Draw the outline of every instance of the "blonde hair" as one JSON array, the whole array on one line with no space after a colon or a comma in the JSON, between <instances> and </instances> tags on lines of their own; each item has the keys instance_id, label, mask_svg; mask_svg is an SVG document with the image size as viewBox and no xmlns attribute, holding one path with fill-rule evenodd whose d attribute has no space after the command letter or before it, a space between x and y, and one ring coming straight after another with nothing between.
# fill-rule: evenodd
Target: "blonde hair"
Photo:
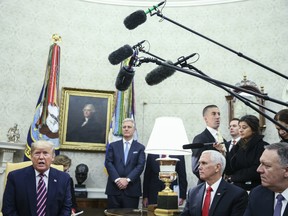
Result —
<instances>
[{"instance_id":1,"label":"blonde hair","mask_svg":"<svg viewBox=\"0 0 288 216\"><path fill-rule=\"evenodd\" d=\"M52 142L44 140L40 140L33 142L31 145L31 156L35 150L39 148L50 148L54 157L55 153L55 151L54 144Z\"/></svg>"}]
</instances>

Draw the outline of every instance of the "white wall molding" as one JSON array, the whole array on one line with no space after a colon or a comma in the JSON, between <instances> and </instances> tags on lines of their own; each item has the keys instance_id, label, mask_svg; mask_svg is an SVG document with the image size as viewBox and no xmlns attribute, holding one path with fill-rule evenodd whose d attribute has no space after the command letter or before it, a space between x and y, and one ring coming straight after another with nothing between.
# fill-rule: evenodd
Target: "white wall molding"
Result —
<instances>
[{"instance_id":1,"label":"white wall molding","mask_svg":"<svg viewBox=\"0 0 288 216\"><path fill-rule=\"evenodd\" d=\"M167 7L177 7L194 6L207 5L216 4L233 3L241 1L248 1L246 0L184 0L170 1L168 0L166 4ZM162 2L158 0L158 2L154 0L143 1L131 0L80 0L78 1L93 3L105 4L109 5L128 6L147 6L149 7L157 4Z\"/></svg>"}]
</instances>

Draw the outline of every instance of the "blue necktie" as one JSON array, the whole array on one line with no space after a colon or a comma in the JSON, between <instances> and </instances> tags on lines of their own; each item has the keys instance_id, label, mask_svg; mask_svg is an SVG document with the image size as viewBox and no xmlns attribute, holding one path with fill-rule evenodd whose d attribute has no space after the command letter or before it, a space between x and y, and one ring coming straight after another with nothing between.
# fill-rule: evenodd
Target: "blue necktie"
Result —
<instances>
[{"instance_id":1,"label":"blue necktie","mask_svg":"<svg viewBox=\"0 0 288 216\"><path fill-rule=\"evenodd\" d=\"M281 216L282 202L285 198L281 195L283 194L278 194L276 197L277 201L274 212L273 216Z\"/></svg>"},{"instance_id":2,"label":"blue necktie","mask_svg":"<svg viewBox=\"0 0 288 216\"><path fill-rule=\"evenodd\" d=\"M124 155L124 161L126 165L126 163L129 151L129 142L125 142L125 146Z\"/></svg>"}]
</instances>

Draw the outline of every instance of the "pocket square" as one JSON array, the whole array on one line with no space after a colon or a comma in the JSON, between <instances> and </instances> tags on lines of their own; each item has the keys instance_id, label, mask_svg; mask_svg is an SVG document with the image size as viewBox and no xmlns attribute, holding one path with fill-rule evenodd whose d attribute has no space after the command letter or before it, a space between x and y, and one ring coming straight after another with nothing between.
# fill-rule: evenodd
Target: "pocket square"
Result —
<instances>
[{"instance_id":1,"label":"pocket square","mask_svg":"<svg viewBox=\"0 0 288 216\"><path fill-rule=\"evenodd\" d=\"M133 154L137 154L138 152L139 151L134 151Z\"/></svg>"}]
</instances>

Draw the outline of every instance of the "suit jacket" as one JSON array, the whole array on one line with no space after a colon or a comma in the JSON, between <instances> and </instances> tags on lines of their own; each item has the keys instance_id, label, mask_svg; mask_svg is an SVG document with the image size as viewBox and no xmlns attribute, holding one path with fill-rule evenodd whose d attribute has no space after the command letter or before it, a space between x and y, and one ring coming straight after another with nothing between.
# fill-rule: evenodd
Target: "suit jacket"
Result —
<instances>
[{"instance_id":1,"label":"suit jacket","mask_svg":"<svg viewBox=\"0 0 288 216\"><path fill-rule=\"evenodd\" d=\"M228 154L230 151L229 152L230 145L232 145L232 140L231 140L227 142L226 141L225 146ZM232 147L231 146L231 148L232 148Z\"/></svg>"},{"instance_id":2,"label":"suit jacket","mask_svg":"<svg viewBox=\"0 0 288 216\"><path fill-rule=\"evenodd\" d=\"M246 191L234 185L228 183L222 179L216 192L213 200L211 204L209 212L209 216L242 216L246 208L248 201L248 195ZM202 183L189 190L188 195L188 199L186 200L186 204L181 216L202 216L202 205L204 197L205 187L205 183Z\"/></svg>"},{"instance_id":3,"label":"suit jacket","mask_svg":"<svg viewBox=\"0 0 288 216\"><path fill-rule=\"evenodd\" d=\"M273 215L274 211L274 192L266 188L261 185L259 185L252 190L249 195L249 200L248 205L244 214L244 216L258 216L269 215ZM284 212L283 216L288 215L288 205L287 205Z\"/></svg>"},{"instance_id":4,"label":"suit jacket","mask_svg":"<svg viewBox=\"0 0 288 216\"><path fill-rule=\"evenodd\" d=\"M149 205L150 204L156 204L157 202L158 192L164 189L165 187L164 183L160 180L159 179L159 175L160 169L159 162L155 160L160 157L158 156L160 155L148 154L144 173L143 190L143 198L148 198ZM187 180L186 171L185 160L184 156L169 156L172 158L178 158L179 160L176 165L176 171L178 175L178 178L171 184L171 188L172 190L174 185L179 185L179 197L183 199L186 199L187 186Z\"/></svg>"},{"instance_id":5,"label":"suit jacket","mask_svg":"<svg viewBox=\"0 0 288 216\"><path fill-rule=\"evenodd\" d=\"M125 177L131 180L128 185L124 192L127 196L138 197L142 196L141 187L141 181L140 176L144 170L145 162L145 156L144 149L145 151L145 146L141 144L134 140L133 141L129 150L126 164L125 166L124 157L123 140L119 140L110 144L107 151L105 160L105 164L107 171L109 175L107 182L105 194L110 195L119 195L123 192L117 186L115 182L117 178Z\"/></svg>"},{"instance_id":6,"label":"suit jacket","mask_svg":"<svg viewBox=\"0 0 288 216\"><path fill-rule=\"evenodd\" d=\"M6 187L4 192L3 199L3 203L2 210L3 216L37 216L36 211L37 198L36 191L36 181L35 172L33 166L30 166L25 168L13 171L8 174ZM49 173L48 181L47 202L47 216L71 216L71 200L70 177L68 174L61 171L55 169L51 167Z\"/></svg>"},{"instance_id":7,"label":"suit jacket","mask_svg":"<svg viewBox=\"0 0 288 216\"><path fill-rule=\"evenodd\" d=\"M198 177L199 180L199 169L198 171L199 163L199 159L203 151L208 150L216 150L212 145L208 145L201 148L193 149L192 150L192 169L193 173ZM209 131L207 128L204 131L193 138L193 143L207 143L216 142L215 138L213 136Z\"/></svg>"}]
</instances>

